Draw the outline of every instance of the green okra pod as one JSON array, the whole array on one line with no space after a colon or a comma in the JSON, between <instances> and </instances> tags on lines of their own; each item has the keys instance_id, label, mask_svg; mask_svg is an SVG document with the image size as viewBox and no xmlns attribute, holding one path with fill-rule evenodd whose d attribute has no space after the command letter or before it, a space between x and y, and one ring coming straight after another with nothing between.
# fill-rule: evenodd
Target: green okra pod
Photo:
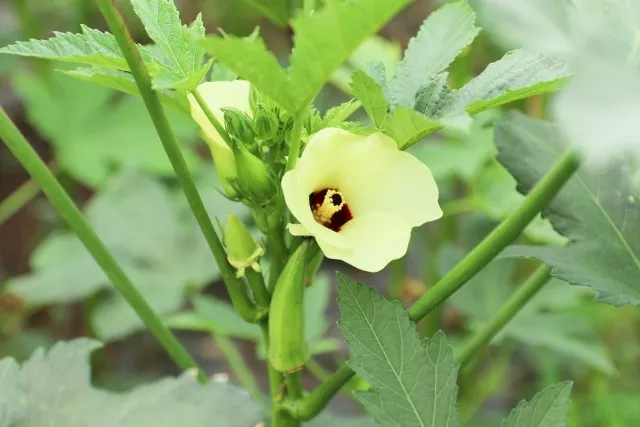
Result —
<instances>
[{"instance_id":1,"label":"green okra pod","mask_svg":"<svg viewBox=\"0 0 640 427\"><path fill-rule=\"evenodd\" d=\"M306 255L310 242L303 242L290 257L277 281L271 302L269 318L269 347L268 352L269 360L274 369L283 373L290 373L302 369L309 356L308 349L304 334L305 327L304 322L305 263Z\"/></svg>"}]
</instances>

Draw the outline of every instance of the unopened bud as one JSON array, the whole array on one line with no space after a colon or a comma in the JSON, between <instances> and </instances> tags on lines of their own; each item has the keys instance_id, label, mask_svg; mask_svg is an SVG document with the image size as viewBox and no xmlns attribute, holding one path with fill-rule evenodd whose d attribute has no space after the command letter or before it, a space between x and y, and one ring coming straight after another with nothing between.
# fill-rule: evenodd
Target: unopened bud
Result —
<instances>
[{"instance_id":1,"label":"unopened bud","mask_svg":"<svg viewBox=\"0 0 640 427\"><path fill-rule=\"evenodd\" d=\"M276 180L273 174L269 168L262 160L252 153L240 142L236 142L234 146L239 188L242 194L248 201L261 205L269 203L275 196L278 190Z\"/></svg>"},{"instance_id":2,"label":"unopened bud","mask_svg":"<svg viewBox=\"0 0 640 427\"><path fill-rule=\"evenodd\" d=\"M258 104L256 107L254 116L255 130L258 137L264 140L268 140L276 136L279 126L278 118L273 111L270 110L262 104Z\"/></svg>"},{"instance_id":3,"label":"unopened bud","mask_svg":"<svg viewBox=\"0 0 640 427\"><path fill-rule=\"evenodd\" d=\"M243 277L246 268L251 268L258 272L261 271L259 263L259 259L264 255L264 250L259 243L255 241L242 221L235 214L229 214L224 233L224 241L227 251L227 257L229 262L237 271L237 277Z\"/></svg>"},{"instance_id":4,"label":"unopened bud","mask_svg":"<svg viewBox=\"0 0 640 427\"><path fill-rule=\"evenodd\" d=\"M244 144L251 145L255 142L255 133L252 127L251 119L241 111L235 108L223 108L226 129L229 135Z\"/></svg>"}]
</instances>

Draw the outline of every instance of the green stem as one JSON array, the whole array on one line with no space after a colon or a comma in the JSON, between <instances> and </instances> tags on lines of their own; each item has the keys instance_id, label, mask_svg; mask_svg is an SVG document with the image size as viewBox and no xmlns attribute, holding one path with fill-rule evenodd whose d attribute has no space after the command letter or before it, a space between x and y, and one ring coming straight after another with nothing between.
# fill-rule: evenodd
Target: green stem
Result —
<instances>
[{"instance_id":1,"label":"green stem","mask_svg":"<svg viewBox=\"0 0 640 427\"><path fill-rule=\"evenodd\" d=\"M292 170L295 166L299 157L301 148L301 140L303 120L303 114L298 114L294 116L294 121L292 131L291 130L290 143L288 157L286 167L286 171Z\"/></svg>"},{"instance_id":2,"label":"green stem","mask_svg":"<svg viewBox=\"0 0 640 427\"><path fill-rule=\"evenodd\" d=\"M455 267L446 275L427 293L422 297L408 310L409 316L412 321L420 320L437 307L447 298L455 292L494 258L508 245L519 236L524 229L535 217L554 197L579 168L581 158L573 151L568 151L536 185L525 198L520 206L499 225L474 249ZM318 414L326 405L329 401L354 374L350 368L343 364L334 374L303 399L287 408L298 419L309 420Z\"/></svg>"},{"instance_id":3,"label":"green stem","mask_svg":"<svg viewBox=\"0 0 640 427\"><path fill-rule=\"evenodd\" d=\"M244 291L244 284L236 276L235 269L227 262L226 253L204 206L181 151L176 137L171 128L157 94L153 91L150 77L147 69L141 58L136 46L129 33L121 16L112 0L98 0L99 7L125 58L138 87L140 93L151 117L164 148L171 163L191 209L218 265L232 303L237 312L247 321L254 322L264 314L257 311L255 306Z\"/></svg>"},{"instance_id":4,"label":"green stem","mask_svg":"<svg viewBox=\"0 0 640 427\"><path fill-rule=\"evenodd\" d=\"M297 400L303 397L303 390L301 382L301 371L297 371L286 375L285 379L287 387L287 396L293 400Z\"/></svg>"},{"instance_id":5,"label":"green stem","mask_svg":"<svg viewBox=\"0 0 640 427\"><path fill-rule=\"evenodd\" d=\"M223 139L226 143L229 148L233 147L232 146L230 137L226 129L219 121L215 116L202 96L199 90L197 89L191 92L192 93L197 102L207 117L218 133Z\"/></svg>"},{"instance_id":6,"label":"green stem","mask_svg":"<svg viewBox=\"0 0 640 427\"><path fill-rule=\"evenodd\" d=\"M42 189L55 209L77 235L120 294L121 294L147 326L176 363L183 369L196 369L201 382L207 382L207 376L197 365L191 356L164 324L136 288L88 223L83 215L45 164L30 145L0 106L0 137L15 156Z\"/></svg>"},{"instance_id":7,"label":"green stem","mask_svg":"<svg viewBox=\"0 0 640 427\"><path fill-rule=\"evenodd\" d=\"M480 348L488 344L496 335L524 306L550 279L550 268L545 265L541 265L518 290L499 311L491 320L487 325L486 325L468 341L461 351L456 356L456 361L463 367L470 361Z\"/></svg>"},{"instance_id":8,"label":"green stem","mask_svg":"<svg viewBox=\"0 0 640 427\"><path fill-rule=\"evenodd\" d=\"M274 211L270 216L269 221L269 229L267 234L268 240L268 248L270 252L270 261L269 284L268 290L271 295L274 291L277 280L284 266L286 259L287 248L284 240L283 229L284 225L283 221L284 203L284 197L280 194L276 203L276 207Z\"/></svg>"},{"instance_id":9,"label":"green stem","mask_svg":"<svg viewBox=\"0 0 640 427\"><path fill-rule=\"evenodd\" d=\"M230 338L222 334L213 333L212 338L224 356L229 365L230 368L240 383L251 395L257 402L262 398L262 394L251 370L246 363L242 355Z\"/></svg>"},{"instance_id":10,"label":"green stem","mask_svg":"<svg viewBox=\"0 0 640 427\"><path fill-rule=\"evenodd\" d=\"M40 193L40 188L34 180L29 180L22 185L0 203L0 226L1 226L16 213Z\"/></svg>"}]
</instances>

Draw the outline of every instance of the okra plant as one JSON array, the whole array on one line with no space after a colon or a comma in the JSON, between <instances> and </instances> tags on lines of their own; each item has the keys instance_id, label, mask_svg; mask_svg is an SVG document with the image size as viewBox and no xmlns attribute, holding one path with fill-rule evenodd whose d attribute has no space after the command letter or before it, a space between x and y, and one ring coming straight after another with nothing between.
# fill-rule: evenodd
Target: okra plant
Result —
<instances>
[{"instance_id":1,"label":"okra plant","mask_svg":"<svg viewBox=\"0 0 640 427\"><path fill-rule=\"evenodd\" d=\"M153 43L135 44L113 0L96 1L110 32L83 27L80 34L58 33L48 40L21 41L0 49L0 53L77 64L64 74L139 97L143 100L204 239L219 270L236 315L260 330L269 373L269 399L207 377L171 330L180 320L163 318L144 297L128 273L3 110L0 115L0 138L35 180L117 290L185 374L119 395L90 386L88 355L101 344L90 338L58 343L48 351L38 351L21 366L10 357L0 362L0 426L139 426L228 427L326 425L338 423L324 410L336 393L348 388L369 417L343 421L345 426L365 425L438 427L462 425L457 406L458 376L552 278L595 290L597 303L640 305L640 203L633 177L638 146L636 126L639 111L638 30L629 15L640 19L638 0L486 0L473 3L497 40L515 49L457 88L452 85L447 69L480 33L474 9L463 0L447 3L428 16L393 71L377 60L351 73L349 90L354 98L321 114L313 105L317 95L364 41L373 36L412 0L273 0L254 3L271 21L293 31L293 47L285 68L267 48L258 31L244 38L205 28L201 16L185 26L172 0L129 0ZM414 155L426 137L440 131L468 132L477 114L519 100L554 91L552 123L509 112L495 124L494 139L498 161L516 181L523 197L498 225L410 307L384 297L373 288L338 273L339 326L350 351L350 357L313 389L303 387L300 374L310 363L314 342L309 342L305 324L318 272L325 258L339 261L373 274L406 255L413 229L443 218L439 187L431 169ZM540 265L474 334L454 346L441 331L424 338L415 326L456 293L464 291L495 258L534 258ZM209 217L167 114L171 109L190 116L210 150L222 195L249 210L252 217ZM512 410L502 426L558 427L567 425L571 382L552 384ZM512 245L543 213L559 237L547 245ZM369 120L350 119L362 107Z\"/></svg>"}]
</instances>

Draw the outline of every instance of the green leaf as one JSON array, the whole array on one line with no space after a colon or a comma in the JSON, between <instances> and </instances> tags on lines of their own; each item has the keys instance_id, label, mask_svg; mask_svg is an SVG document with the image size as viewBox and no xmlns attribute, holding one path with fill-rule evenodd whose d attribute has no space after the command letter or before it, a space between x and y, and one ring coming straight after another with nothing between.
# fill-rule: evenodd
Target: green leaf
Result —
<instances>
[{"instance_id":1,"label":"green leaf","mask_svg":"<svg viewBox=\"0 0 640 427\"><path fill-rule=\"evenodd\" d=\"M503 422L502 427L563 427L567 425L567 415L570 405L569 399L572 385L569 381L564 383L550 386L539 393L529 402L521 401L516 408L512 411L507 419Z\"/></svg>"},{"instance_id":2,"label":"green leaf","mask_svg":"<svg viewBox=\"0 0 640 427\"><path fill-rule=\"evenodd\" d=\"M253 37L242 38L230 36L224 38L216 37L207 37L203 42L204 48L212 55L242 78L248 80L263 93L270 97L284 108L290 111L296 111L299 105L303 105L304 101L303 95L290 84L287 74L273 54L268 51L262 39Z\"/></svg>"},{"instance_id":3,"label":"green leaf","mask_svg":"<svg viewBox=\"0 0 640 427\"><path fill-rule=\"evenodd\" d=\"M114 169L131 168L167 177L174 176L173 170L142 100L127 97L114 103L112 91L58 74L51 75L47 80L33 75L19 74L13 78L14 87L24 100L29 121L53 145L58 163L61 168L83 183L91 187L100 187L113 175ZM192 142L197 134L193 121L186 116L172 112L169 117L174 129L181 141ZM183 152L190 167L195 169L202 162L194 150L183 143Z\"/></svg>"},{"instance_id":4,"label":"green leaf","mask_svg":"<svg viewBox=\"0 0 640 427\"><path fill-rule=\"evenodd\" d=\"M443 333L438 333L430 340L421 342L414 326L400 303L387 301L373 289L339 274L339 303L341 314L339 325L352 352L352 359L347 363L362 378L371 384L372 390L357 393L357 397L364 405L366 410L382 425L407 427L418 426L438 427L443 425L458 426L459 420L456 408L457 378L458 367L454 362L452 349L448 346Z\"/></svg>"},{"instance_id":5,"label":"green leaf","mask_svg":"<svg viewBox=\"0 0 640 427\"><path fill-rule=\"evenodd\" d=\"M96 67L83 67L70 70L58 70L65 74L94 84L139 97L140 93L133 77L130 73L106 68ZM156 91L163 105L184 113L189 113L189 108L186 99L179 98L176 92L172 92L161 90Z\"/></svg>"},{"instance_id":6,"label":"green leaf","mask_svg":"<svg viewBox=\"0 0 640 427\"><path fill-rule=\"evenodd\" d=\"M464 0L454 3L448 3L430 15L423 23L416 37L411 40L402 61L398 64L395 77L388 85L387 97L393 106L412 107L418 90L432 77L445 70L467 45L471 43L479 32L479 28L475 26L475 13Z\"/></svg>"},{"instance_id":7,"label":"green leaf","mask_svg":"<svg viewBox=\"0 0 640 427\"><path fill-rule=\"evenodd\" d=\"M222 63L230 68L290 112L296 113L309 105L331 76L343 63L349 59L356 48L369 37L374 34L411 0L356 0L347 2L337 1L327 2L322 9L309 15L300 12L291 24L294 30L294 49L290 58L290 66L288 72L281 68L273 54L268 51L261 40L250 39L209 37L205 42L205 48Z\"/></svg>"},{"instance_id":8,"label":"green leaf","mask_svg":"<svg viewBox=\"0 0 640 427\"><path fill-rule=\"evenodd\" d=\"M158 427L171 427L177 425L188 427L253 427L263 416L261 407L250 400L247 393L225 383L213 382L201 386L193 373L187 373L178 378L168 378L119 394L92 387L89 360L90 353L101 345L97 342L85 339L77 339L69 342L59 342L48 351L38 350L20 367L11 359L3 359L0 364L0 426L31 427L46 425L50 427L83 427L98 424L103 427L131 427L143 425L152 425Z\"/></svg>"},{"instance_id":9,"label":"green leaf","mask_svg":"<svg viewBox=\"0 0 640 427\"><path fill-rule=\"evenodd\" d=\"M195 87L203 77L203 69L204 49L198 42L205 37L205 30L202 20L202 16L198 15L191 26L183 25L173 0L132 0L131 2L134 10L142 22L149 36L155 43L156 49L152 49L152 54L162 67L160 74L154 76L154 86L171 87L188 82L189 89Z\"/></svg>"},{"instance_id":10,"label":"green leaf","mask_svg":"<svg viewBox=\"0 0 640 427\"><path fill-rule=\"evenodd\" d=\"M0 53L41 58L46 59L118 69L123 70L128 70L127 64L113 35L97 30L82 25L82 34L54 32L54 37L47 40L40 40L20 41L0 49ZM138 46L144 61L149 63L152 61L149 53L143 46Z\"/></svg>"},{"instance_id":11,"label":"green leaf","mask_svg":"<svg viewBox=\"0 0 640 427\"><path fill-rule=\"evenodd\" d=\"M441 122L430 119L414 110L403 107L396 107L390 115L388 115L383 127L383 132L394 138L398 144L399 148L403 149L408 147L419 141L428 135L443 127Z\"/></svg>"},{"instance_id":12,"label":"green leaf","mask_svg":"<svg viewBox=\"0 0 640 427\"><path fill-rule=\"evenodd\" d=\"M149 304L160 313L170 313L180 308L187 288L202 286L219 276L217 266L211 260L211 253L193 218L180 212L172 194L159 182L136 173L123 173L97 194L87 205L85 212L92 226ZM142 323L122 297L110 286L110 282L76 237L70 233L60 233L49 236L35 252L31 262L33 273L12 279L8 284L8 290L33 304L63 303L85 298L103 289L108 290L91 313L91 321L99 337L109 340L120 338L142 328Z\"/></svg>"},{"instance_id":13,"label":"green leaf","mask_svg":"<svg viewBox=\"0 0 640 427\"><path fill-rule=\"evenodd\" d=\"M351 87L355 97L361 102L365 110L375 126L381 128L384 124L389 110L389 106L384 96L383 90L378 83L363 71L356 71L352 76Z\"/></svg>"},{"instance_id":14,"label":"green leaf","mask_svg":"<svg viewBox=\"0 0 640 427\"><path fill-rule=\"evenodd\" d=\"M449 106L444 113L465 109L470 114L475 114L479 112L521 99L557 90L562 86L570 75L565 65L562 61L546 56L521 50L516 50L506 54L502 59L491 64L479 75L453 94Z\"/></svg>"},{"instance_id":15,"label":"green leaf","mask_svg":"<svg viewBox=\"0 0 640 427\"><path fill-rule=\"evenodd\" d=\"M453 92L449 87L447 83L448 73L444 72L432 77L425 85L421 87L416 95L415 105L414 108L425 116L432 118L438 118L442 117L442 113L445 109L450 101Z\"/></svg>"},{"instance_id":16,"label":"green leaf","mask_svg":"<svg viewBox=\"0 0 640 427\"><path fill-rule=\"evenodd\" d=\"M630 169L624 162L604 168L584 168L569 181L544 212L557 230L572 241L568 247L513 247L507 254L540 259L551 267L553 275L572 284L588 286L597 291L599 301L617 306L627 304L640 305L640 201L630 173ZM558 129L546 122L535 121L518 114L509 114L496 127L496 143L500 153L498 158L518 181L518 190L524 193L530 190L567 148Z\"/></svg>"}]
</instances>

